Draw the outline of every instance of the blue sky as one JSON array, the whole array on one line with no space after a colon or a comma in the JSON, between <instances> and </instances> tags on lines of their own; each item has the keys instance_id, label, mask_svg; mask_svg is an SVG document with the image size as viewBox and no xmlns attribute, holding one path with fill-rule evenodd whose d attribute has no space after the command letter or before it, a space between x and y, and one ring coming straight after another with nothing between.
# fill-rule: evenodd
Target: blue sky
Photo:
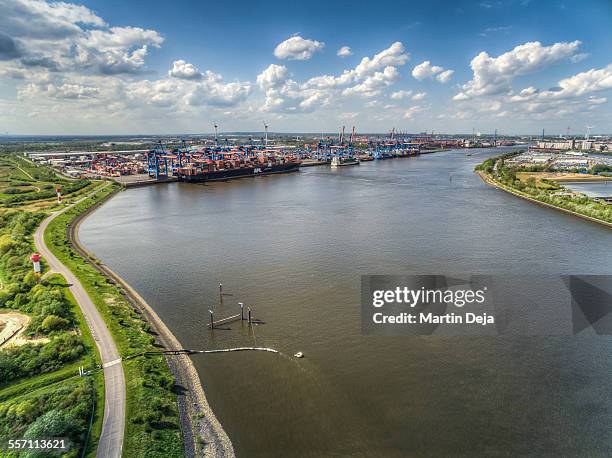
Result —
<instances>
[{"instance_id":1,"label":"blue sky","mask_svg":"<svg viewBox=\"0 0 612 458\"><path fill-rule=\"evenodd\" d=\"M568 125L574 133L584 132L587 123L597 132L612 132L609 98L612 93L612 1L590 1L587 8L579 2L525 0L403 3L386 1L330 2L222 2L90 1L58 4L39 0L0 0L0 130L16 134L178 133L210 131L213 120L225 130L260 130L264 118L274 131L308 132L335 131L340 125L356 125L361 132L396 130L449 132L494 131L509 133L565 132ZM336 54L343 45L351 48L343 57Z\"/></svg>"}]
</instances>

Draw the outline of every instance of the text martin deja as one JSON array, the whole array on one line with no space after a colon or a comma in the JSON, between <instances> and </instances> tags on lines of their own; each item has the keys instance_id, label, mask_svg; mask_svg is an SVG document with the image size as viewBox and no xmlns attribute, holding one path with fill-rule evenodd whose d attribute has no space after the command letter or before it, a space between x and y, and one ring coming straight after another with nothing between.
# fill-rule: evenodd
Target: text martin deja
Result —
<instances>
[{"instance_id":1,"label":"text martin deja","mask_svg":"<svg viewBox=\"0 0 612 458\"><path fill-rule=\"evenodd\" d=\"M419 304L446 304L461 308L467 305L482 305L485 301L487 288L476 290L431 290L423 288L417 289L411 289L407 287L397 287L391 290L377 290L372 292L372 306L380 310L372 315L373 323L378 324L470 324L486 325L495 323L494 316L484 313L467 312L463 314L457 314L452 312L439 315L429 312L405 312L390 314L385 313L382 307L387 304L403 304L408 307L412 308Z\"/></svg>"}]
</instances>

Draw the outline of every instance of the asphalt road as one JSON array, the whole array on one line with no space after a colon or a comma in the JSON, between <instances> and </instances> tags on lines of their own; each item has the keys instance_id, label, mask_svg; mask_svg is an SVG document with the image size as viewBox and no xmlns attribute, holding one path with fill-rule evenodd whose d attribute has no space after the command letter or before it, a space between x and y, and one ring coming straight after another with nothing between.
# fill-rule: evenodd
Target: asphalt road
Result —
<instances>
[{"instance_id":1,"label":"asphalt road","mask_svg":"<svg viewBox=\"0 0 612 458\"><path fill-rule=\"evenodd\" d=\"M104 374L105 398L103 425L96 456L106 458L121 457L124 435L126 404L126 387L123 369L119 353L114 341L102 317L91 299L75 275L54 256L44 242L44 232L49 223L56 217L67 210L72 205L52 214L41 223L34 235L34 241L37 249L47 263L51 271L56 272L64 276L70 285L69 289L75 298L83 313L86 321L98 348L102 361ZM95 193L95 192L81 199L77 203Z\"/></svg>"}]
</instances>

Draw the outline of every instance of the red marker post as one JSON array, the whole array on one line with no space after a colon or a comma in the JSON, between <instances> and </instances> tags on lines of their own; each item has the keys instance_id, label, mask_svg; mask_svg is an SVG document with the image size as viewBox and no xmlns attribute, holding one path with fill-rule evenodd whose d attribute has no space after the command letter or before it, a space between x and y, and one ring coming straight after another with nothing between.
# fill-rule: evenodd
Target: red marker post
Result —
<instances>
[{"instance_id":1,"label":"red marker post","mask_svg":"<svg viewBox=\"0 0 612 458\"><path fill-rule=\"evenodd\" d=\"M34 272L37 277L40 277L41 271L41 267L40 263L41 255L38 253L33 253L30 258L33 264L33 268Z\"/></svg>"}]
</instances>

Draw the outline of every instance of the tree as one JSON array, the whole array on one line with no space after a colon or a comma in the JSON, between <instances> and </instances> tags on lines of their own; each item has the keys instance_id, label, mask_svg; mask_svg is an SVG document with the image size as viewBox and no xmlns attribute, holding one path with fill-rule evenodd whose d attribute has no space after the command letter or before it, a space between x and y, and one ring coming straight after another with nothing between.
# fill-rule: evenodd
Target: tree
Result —
<instances>
[{"instance_id":1,"label":"tree","mask_svg":"<svg viewBox=\"0 0 612 458\"><path fill-rule=\"evenodd\" d=\"M64 437L69 436L72 431L75 420L70 414L59 410L50 410L41 416L31 424L24 434L24 439L34 439L46 437Z\"/></svg>"},{"instance_id":2,"label":"tree","mask_svg":"<svg viewBox=\"0 0 612 458\"><path fill-rule=\"evenodd\" d=\"M56 315L49 315L42 321L41 328L45 331L49 332L64 329L69 326L69 321Z\"/></svg>"}]
</instances>

